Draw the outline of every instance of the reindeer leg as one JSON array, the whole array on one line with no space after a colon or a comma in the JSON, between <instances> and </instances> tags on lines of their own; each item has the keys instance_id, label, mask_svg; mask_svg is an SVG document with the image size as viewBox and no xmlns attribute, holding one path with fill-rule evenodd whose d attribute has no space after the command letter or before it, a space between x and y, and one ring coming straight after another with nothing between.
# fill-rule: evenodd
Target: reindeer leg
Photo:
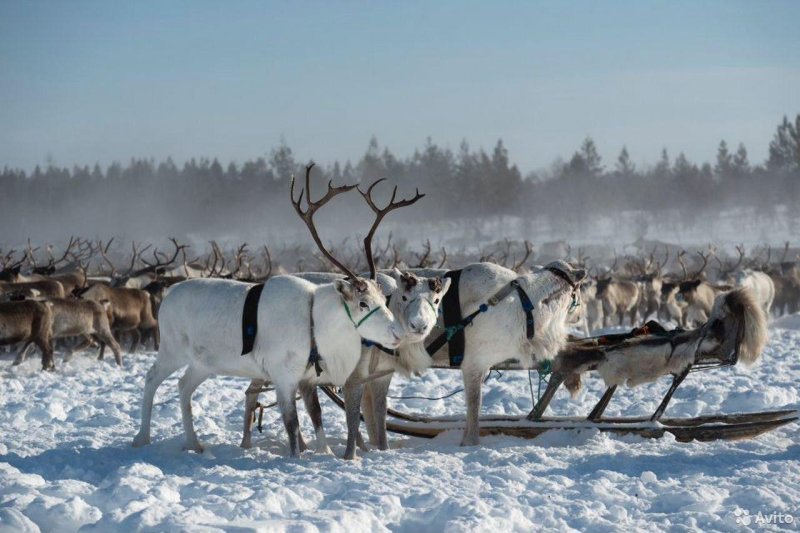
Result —
<instances>
[{"instance_id":1,"label":"reindeer leg","mask_svg":"<svg viewBox=\"0 0 800 533\"><path fill-rule=\"evenodd\" d=\"M194 428L193 421L191 401L192 394L201 383L210 377L209 373L196 367L189 366L184 374L180 379L178 385L182 418L186 440L184 446L184 450L190 450L199 453L203 453L203 448L198 439Z\"/></svg>"},{"instance_id":2,"label":"reindeer leg","mask_svg":"<svg viewBox=\"0 0 800 533\"><path fill-rule=\"evenodd\" d=\"M296 385L292 387L282 387L276 386L276 393L278 405L280 409L286 431L288 436L290 455L293 457L299 457L299 422L297 413L295 396L296 392Z\"/></svg>"},{"instance_id":3,"label":"reindeer leg","mask_svg":"<svg viewBox=\"0 0 800 533\"><path fill-rule=\"evenodd\" d=\"M240 447L246 449L251 448L252 431L253 419L259 394L266 382L265 380L257 379L253 379L245 392L246 396L244 414L244 423L243 438Z\"/></svg>"},{"instance_id":4,"label":"reindeer leg","mask_svg":"<svg viewBox=\"0 0 800 533\"><path fill-rule=\"evenodd\" d=\"M673 376L673 381L662 401L650 419L652 421L657 421L661 418L678 387L688 375L692 365L689 365L686 369L679 374Z\"/></svg>"},{"instance_id":5,"label":"reindeer leg","mask_svg":"<svg viewBox=\"0 0 800 533\"><path fill-rule=\"evenodd\" d=\"M595 423L600 420L611 399L617 388L617 385L613 385L608 387L600 399L594 407L586 419Z\"/></svg>"},{"instance_id":6,"label":"reindeer leg","mask_svg":"<svg viewBox=\"0 0 800 533\"><path fill-rule=\"evenodd\" d=\"M558 372L553 372L550 376L547 386L541 397L527 416L527 420L540 420L544 412L547 408L557 390L563 382L565 378L565 376Z\"/></svg>"},{"instance_id":7,"label":"reindeer leg","mask_svg":"<svg viewBox=\"0 0 800 533\"><path fill-rule=\"evenodd\" d=\"M114 354L116 365L122 366L121 348L109 330L100 330L95 335L95 339L100 343L101 349L101 354L107 344L109 346Z\"/></svg>"},{"instance_id":8,"label":"reindeer leg","mask_svg":"<svg viewBox=\"0 0 800 533\"><path fill-rule=\"evenodd\" d=\"M372 408L374 416L374 430L377 438L372 442L377 446L379 450L389 450L386 427L387 407L387 399L388 391L391 383L392 375L375 381L369 384L372 388L373 392L373 403Z\"/></svg>"},{"instance_id":9,"label":"reindeer leg","mask_svg":"<svg viewBox=\"0 0 800 533\"><path fill-rule=\"evenodd\" d=\"M168 357L159 357L147 372L144 387L141 411L141 416L140 429L133 441L133 447L139 447L150 444L150 433L153 402L156 391L162 382L179 368L183 365L180 363L174 363L172 359Z\"/></svg>"},{"instance_id":10,"label":"reindeer leg","mask_svg":"<svg viewBox=\"0 0 800 533\"><path fill-rule=\"evenodd\" d=\"M479 445L480 435L479 420L482 397L482 383L488 371L462 367L462 371L467 408L466 425L462 439L461 446Z\"/></svg>"},{"instance_id":11,"label":"reindeer leg","mask_svg":"<svg viewBox=\"0 0 800 533\"><path fill-rule=\"evenodd\" d=\"M300 383L300 390L306 410L310 417L314 428L316 440L316 453L329 454L333 453L327 443L323 425L322 416L317 387L316 385L308 382Z\"/></svg>"},{"instance_id":12,"label":"reindeer leg","mask_svg":"<svg viewBox=\"0 0 800 533\"><path fill-rule=\"evenodd\" d=\"M343 458L347 460L352 460L356 458L356 445L357 435L360 431L361 413L361 404L364 387L363 383L356 384L352 382L352 376L344 386L344 394L347 428L347 443Z\"/></svg>"},{"instance_id":13,"label":"reindeer leg","mask_svg":"<svg viewBox=\"0 0 800 533\"><path fill-rule=\"evenodd\" d=\"M41 339L37 339L33 341L42 353L42 369L50 371L55 370L55 362L52 341Z\"/></svg>"},{"instance_id":14,"label":"reindeer leg","mask_svg":"<svg viewBox=\"0 0 800 533\"><path fill-rule=\"evenodd\" d=\"M33 345L33 341L28 341L19 352L13 362L11 366L16 366L24 362L27 356Z\"/></svg>"},{"instance_id":15,"label":"reindeer leg","mask_svg":"<svg viewBox=\"0 0 800 533\"><path fill-rule=\"evenodd\" d=\"M133 340L130 347L129 354L135 353L141 341L141 333L138 328L131 330L132 337L133 335Z\"/></svg>"}]
</instances>

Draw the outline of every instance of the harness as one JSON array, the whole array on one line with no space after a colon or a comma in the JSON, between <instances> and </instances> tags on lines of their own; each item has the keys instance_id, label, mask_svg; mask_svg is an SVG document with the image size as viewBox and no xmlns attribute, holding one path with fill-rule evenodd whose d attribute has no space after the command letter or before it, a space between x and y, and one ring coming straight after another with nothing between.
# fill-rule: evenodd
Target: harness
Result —
<instances>
[{"instance_id":1,"label":"harness","mask_svg":"<svg viewBox=\"0 0 800 533\"><path fill-rule=\"evenodd\" d=\"M313 310L314 300L312 294L310 305L310 331L311 345L307 367L307 369L313 366L318 378L321 374L323 370L321 364L322 358L318 349L314 333L314 327ZM369 318L381 308L376 306L357 322L353 318L350 310L345 301L341 301L349 319L354 326L356 330ZM389 349L362 337L361 340L362 345L370 344L379 347L385 351ZM389 351L394 355L394 350Z\"/></svg>"},{"instance_id":2,"label":"harness","mask_svg":"<svg viewBox=\"0 0 800 533\"><path fill-rule=\"evenodd\" d=\"M260 283L253 286L248 290L243 308L242 327L242 350L241 355L245 355L251 352L253 349L258 328L257 319L257 313L260 297L264 287L264 283Z\"/></svg>"},{"instance_id":3,"label":"harness","mask_svg":"<svg viewBox=\"0 0 800 533\"><path fill-rule=\"evenodd\" d=\"M242 342L243 346L241 355L249 354L253 350L258 329L258 305L264 287L264 283L254 285L248 289L243 307L242 330ZM310 341L310 349L307 368L314 367L317 377L321 375L323 369L321 365L322 358L319 352L314 332L315 328L313 314L314 299L312 295L309 307ZM357 322L353 318L350 310L346 302L342 301L343 306L348 317L356 330L369 318L381 308L374 308ZM362 346L374 346L392 355L396 355L395 350L390 350L370 340L362 338Z\"/></svg>"},{"instance_id":4,"label":"harness","mask_svg":"<svg viewBox=\"0 0 800 533\"><path fill-rule=\"evenodd\" d=\"M443 308L445 331L427 346L426 350L431 357L446 344L448 344L450 367L459 367L463 361L465 346L465 338L464 329L472 323L476 317L506 298L511 292L516 291L525 316L526 328L526 338L531 341L535 334L535 327L533 315L534 304L520 284L518 279L513 280L478 307L478 309L465 317L461 317L461 309L459 293L459 286L461 270L447 272L444 277L450 277L452 281L450 288L443 298ZM569 283L574 289L574 283Z\"/></svg>"}]
</instances>

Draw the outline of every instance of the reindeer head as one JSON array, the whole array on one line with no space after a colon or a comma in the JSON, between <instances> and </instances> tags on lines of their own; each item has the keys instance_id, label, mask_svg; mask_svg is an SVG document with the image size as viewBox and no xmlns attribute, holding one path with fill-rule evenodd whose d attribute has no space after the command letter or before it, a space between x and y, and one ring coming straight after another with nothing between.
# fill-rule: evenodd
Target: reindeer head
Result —
<instances>
[{"instance_id":1,"label":"reindeer head","mask_svg":"<svg viewBox=\"0 0 800 533\"><path fill-rule=\"evenodd\" d=\"M21 266L18 265L14 267L5 269L0 272L0 281L13 283L17 282L21 271Z\"/></svg>"},{"instance_id":2,"label":"reindeer head","mask_svg":"<svg viewBox=\"0 0 800 533\"><path fill-rule=\"evenodd\" d=\"M337 292L341 295L345 311L358 332L362 338L390 348L397 348L404 337L404 330L393 314L386 306L386 298L375 280L359 278L356 279L338 279L334 281L334 286Z\"/></svg>"},{"instance_id":3,"label":"reindeer head","mask_svg":"<svg viewBox=\"0 0 800 533\"><path fill-rule=\"evenodd\" d=\"M404 328L408 342L422 342L437 323L438 311L441 301L451 284L451 278L422 278L410 273L405 273L395 268L391 274L397 284L396 290L391 295L391 306Z\"/></svg>"},{"instance_id":4,"label":"reindeer head","mask_svg":"<svg viewBox=\"0 0 800 533\"><path fill-rule=\"evenodd\" d=\"M608 276L604 276L596 278L596 290L595 294L596 298L602 298L607 292L613 280L609 274Z\"/></svg>"},{"instance_id":5,"label":"reindeer head","mask_svg":"<svg viewBox=\"0 0 800 533\"><path fill-rule=\"evenodd\" d=\"M575 268L565 261L558 260L527 274L522 275L515 280L525 292L533 305L532 309L535 328L535 335L532 341L532 352L537 359L552 359L563 346L566 340L568 319L571 312L576 311L580 296L580 286L586 276L586 269Z\"/></svg>"},{"instance_id":6,"label":"reindeer head","mask_svg":"<svg viewBox=\"0 0 800 533\"><path fill-rule=\"evenodd\" d=\"M697 293L698 287L704 282L698 278L694 280L681 282L678 286L678 294L690 305L694 303L697 297Z\"/></svg>"}]
</instances>

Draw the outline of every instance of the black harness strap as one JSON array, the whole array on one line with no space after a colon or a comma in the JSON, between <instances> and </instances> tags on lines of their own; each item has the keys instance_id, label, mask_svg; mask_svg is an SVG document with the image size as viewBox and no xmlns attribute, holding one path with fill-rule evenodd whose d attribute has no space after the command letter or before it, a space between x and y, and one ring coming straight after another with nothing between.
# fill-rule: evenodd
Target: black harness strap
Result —
<instances>
[{"instance_id":1,"label":"black harness strap","mask_svg":"<svg viewBox=\"0 0 800 533\"><path fill-rule=\"evenodd\" d=\"M249 353L253 350L258 328L258 316L257 316L259 300L264 287L263 283L252 286L248 291L245 300L243 309L242 328L242 339L243 345L241 355L245 355Z\"/></svg>"},{"instance_id":2,"label":"black harness strap","mask_svg":"<svg viewBox=\"0 0 800 533\"><path fill-rule=\"evenodd\" d=\"M397 350L390 349L378 343L362 338L361 345L368 348L374 347L387 354L393 356L397 356Z\"/></svg>"},{"instance_id":3,"label":"black harness strap","mask_svg":"<svg viewBox=\"0 0 800 533\"><path fill-rule=\"evenodd\" d=\"M319 377L323 370L320 364L322 360L321 356L319 353L315 337L315 331L313 315L313 308L314 300L312 295L310 306L310 344L311 344L307 368L314 367L317 377Z\"/></svg>"},{"instance_id":4,"label":"black harness strap","mask_svg":"<svg viewBox=\"0 0 800 533\"><path fill-rule=\"evenodd\" d=\"M448 344L449 356L449 361L451 366L459 366L463 360L463 356L465 349L465 336L463 328L457 328L467 324L462 324L463 319L462 315L459 290L460 279L462 272L461 270L448 271L444 276L451 279L451 286L443 298L442 303L443 321L446 330L454 333L449 334L445 334L445 338L437 348L432 352L429 347L428 353L434 353L446 342ZM438 344L442 337L433 342Z\"/></svg>"},{"instance_id":5,"label":"black harness strap","mask_svg":"<svg viewBox=\"0 0 800 533\"><path fill-rule=\"evenodd\" d=\"M461 318L461 311L458 287L461 271L451 271L444 275L453 279L451 286L442 301L444 318L445 331L425 348L431 358L445 343L449 343L449 362L451 367L458 367L462 363L465 347L465 341L464 328L470 325L478 315L488 310L489 306L494 306L506 297L512 290L516 290L526 318L526 338L531 341L535 334L535 327L533 315L534 304L517 280L513 280L503 289L489 299L487 303L481 304L478 309L466 317ZM448 305L448 297L454 293L455 297L451 297ZM457 307L453 307L453 299Z\"/></svg>"}]
</instances>

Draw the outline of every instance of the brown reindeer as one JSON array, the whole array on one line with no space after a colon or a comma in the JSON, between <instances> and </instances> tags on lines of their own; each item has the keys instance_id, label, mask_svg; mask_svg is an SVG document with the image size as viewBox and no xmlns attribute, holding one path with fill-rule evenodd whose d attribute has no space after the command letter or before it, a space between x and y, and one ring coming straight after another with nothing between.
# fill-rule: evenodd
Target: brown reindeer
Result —
<instances>
[{"instance_id":1,"label":"brown reindeer","mask_svg":"<svg viewBox=\"0 0 800 533\"><path fill-rule=\"evenodd\" d=\"M42 354L42 370L50 370L55 368L52 341L52 305L46 302L25 300L25 301L0 302L0 345L11 345L24 342L25 344L13 364L18 364L23 361L31 345L37 346Z\"/></svg>"},{"instance_id":2,"label":"brown reindeer","mask_svg":"<svg viewBox=\"0 0 800 533\"><path fill-rule=\"evenodd\" d=\"M596 291L595 298L602 302L605 328L613 325L611 321L614 316L618 316L618 324L622 326L626 315L628 314L631 325L635 324L640 296L640 290L636 283L626 280L615 279L610 275L596 279Z\"/></svg>"},{"instance_id":3,"label":"brown reindeer","mask_svg":"<svg viewBox=\"0 0 800 533\"><path fill-rule=\"evenodd\" d=\"M153 310L153 305L149 293L144 290L118 287L111 287L101 284L97 284L89 287L79 293L79 297L85 300L92 300L100 303L107 301L110 307L111 317L111 329L116 332L131 332L134 338L129 353L135 352L141 340L141 332L152 333L155 347L158 348L159 343L158 326ZM103 358L104 347L102 345L99 359Z\"/></svg>"},{"instance_id":4,"label":"brown reindeer","mask_svg":"<svg viewBox=\"0 0 800 533\"><path fill-rule=\"evenodd\" d=\"M705 322L712 310L715 298L721 293L733 289L728 285L713 285L704 279L704 272L708 264L708 259L713 255L713 250L706 254L697 252L701 259L702 263L697 271L689 277L684 259L685 250L679 254L678 259L684 274L684 280L679 283L678 290L679 295L687 304L683 314L683 326L688 327Z\"/></svg>"},{"instance_id":5,"label":"brown reindeer","mask_svg":"<svg viewBox=\"0 0 800 533\"><path fill-rule=\"evenodd\" d=\"M0 281L0 301L7 300L16 294L31 295L44 298L48 297L55 298L62 298L66 295L63 286L59 281L48 279L44 279L37 281L18 282L20 283Z\"/></svg>"},{"instance_id":6,"label":"brown reindeer","mask_svg":"<svg viewBox=\"0 0 800 533\"><path fill-rule=\"evenodd\" d=\"M101 352L103 346L108 345L114 354L116 364L121 366L122 362L120 346L112 334L110 325L111 321L110 303L106 301L100 302L71 298L47 300L52 304L53 316L53 338L80 337L89 340L94 340L101 344ZM64 359L66 361L72 358L72 350Z\"/></svg>"}]
</instances>

